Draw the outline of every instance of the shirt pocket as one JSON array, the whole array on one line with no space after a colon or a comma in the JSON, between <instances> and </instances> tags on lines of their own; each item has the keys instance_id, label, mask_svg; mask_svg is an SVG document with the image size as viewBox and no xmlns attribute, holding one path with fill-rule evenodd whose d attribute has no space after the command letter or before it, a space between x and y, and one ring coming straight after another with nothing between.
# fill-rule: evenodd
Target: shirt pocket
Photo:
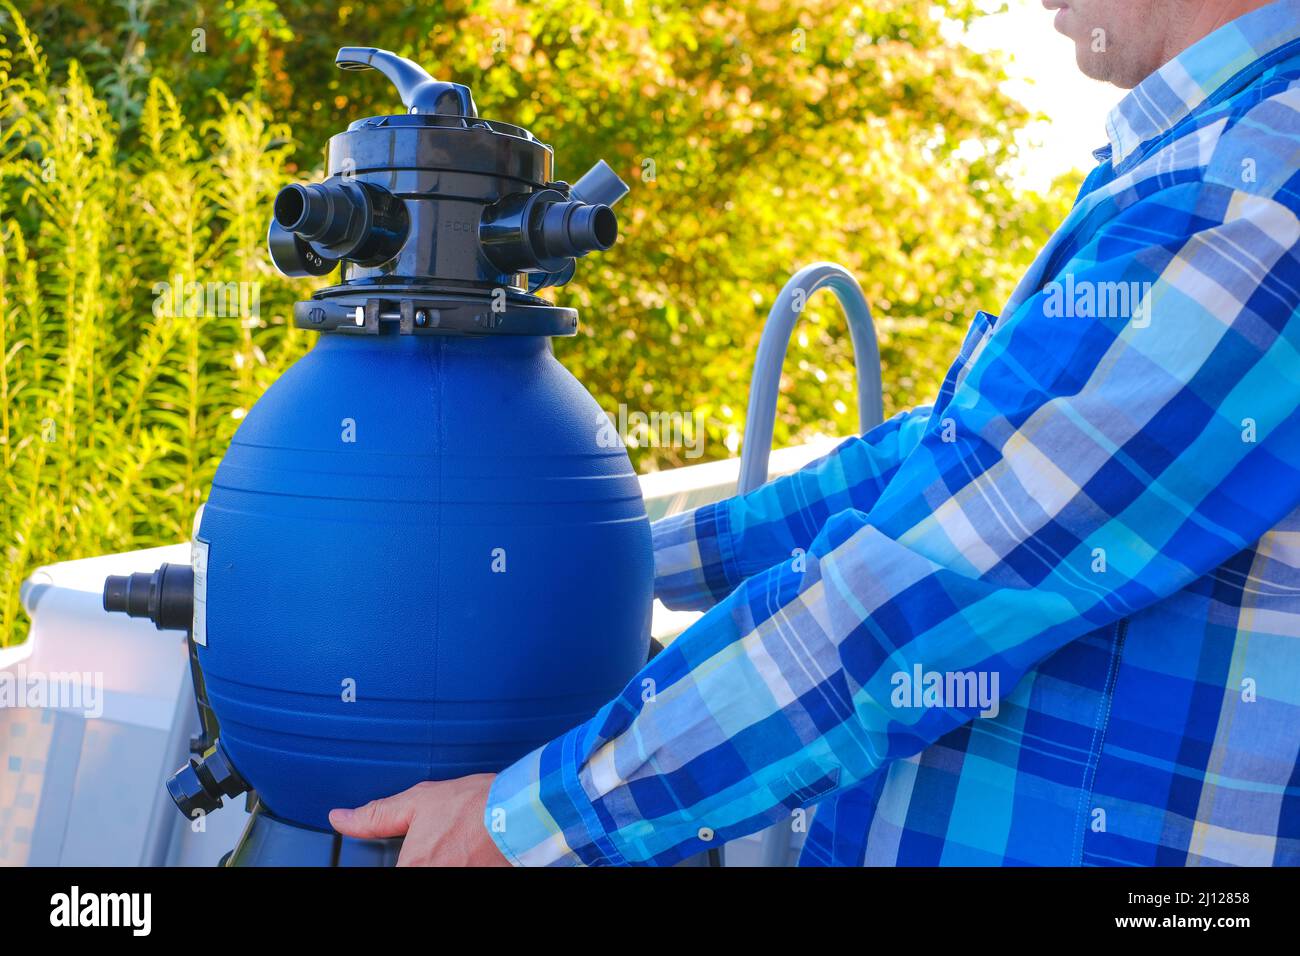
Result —
<instances>
[{"instance_id":1,"label":"shirt pocket","mask_svg":"<svg viewBox=\"0 0 1300 956\"><path fill-rule=\"evenodd\" d=\"M964 380L985 346L998 319L996 315L980 310L975 313L956 357L946 374L935 403L935 412L942 412Z\"/></svg>"}]
</instances>

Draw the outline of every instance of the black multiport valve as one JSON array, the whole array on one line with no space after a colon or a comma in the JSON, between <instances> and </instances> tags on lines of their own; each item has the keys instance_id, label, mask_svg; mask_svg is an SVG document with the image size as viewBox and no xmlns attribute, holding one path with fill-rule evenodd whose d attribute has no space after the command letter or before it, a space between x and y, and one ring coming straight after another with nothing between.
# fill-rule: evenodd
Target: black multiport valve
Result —
<instances>
[{"instance_id":1,"label":"black multiport valve","mask_svg":"<svg viewBox=\"0 0 1300 956\"><path fill-rule=\"evenodd\" d=\"M277 195L267 241L274 263L287 276L325 275L341 265L341 281L295 306L295 323L315 330L374 334L390 324L406 334L485 334L570 335L576 331L576 314L533 295L542 288L568 282L580 257L610 249L618 237L618 222L611 206L626 194L627 187L603 160L571 186L554 178L552 150L523 128L480 118L468 87L435 79L414 62L383 50L347 46L338 52L336 65L349 70L377 69L394 84L407 112L358 120L329 140L326 180L319 184L289 184Z\"/></svg>"}]
</instances>

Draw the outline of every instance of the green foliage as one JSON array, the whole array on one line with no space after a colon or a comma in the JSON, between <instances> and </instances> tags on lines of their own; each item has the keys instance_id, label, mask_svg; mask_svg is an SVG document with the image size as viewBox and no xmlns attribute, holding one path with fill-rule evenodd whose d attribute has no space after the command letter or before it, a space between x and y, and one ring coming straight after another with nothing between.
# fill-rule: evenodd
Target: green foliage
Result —
<instances>
[{"instance_id":1,"label":"green foliage","mask_svg":"<svg viewBox=\"0 0 1300 956\"><path fill-rule=\"evenodd\" d=\"M37 41L10 7L13 26L0 50L0 458L0 638L17 633L19 581L39 562L183 539L240 414L307 344L282 318L298 292L273 273L260 250L269 198L290 174L284 169L286 130L271 122L264 104L215 98L208 118L195 128L163 81L153 77L142 92L136 141L129 154L120 151L120 127L75 60L57 82ZM180 315L173 315L167 284L260 282L260 309L200 309L183 300Z\"/></svg>"},{"instance_id":2,"label":"green foliage","mask_svg":"<svg viewBox=\"0 0 1300 956\"><path fill-rule=\"evenodd\" d=\"M389 47L473 88L482 114L528 127L556 149L560 176L571 178L602 157L633 186L620 208L621 240L612 253L583 262L577 280L554 297L581 309L582 334L556 343L557 354L607 408L704 414L707 458L732 454L741 434L753 352L767 308L790 273L816 259L839 260L860 275L881 329L888 413L930 398L973 310L996 310L1065 207L1067 187L1047 197L1017 192L1000 172L1014 155L1013 133L1031 117L1000 90L1001 64L961 47L953 33L977 14L975 1L748 0L740 5L696 0L654 6L639 0L454 0L425 4L324 5L311 0L226 0L208 11L167 0L37 1L23 19L11 5L0 7L0 487L0 643L18 632L18 582L41 562L182 539L242 412L311 342L285 320L306 284L277 277L262 247L271 196L285 181L320 177L324 141L351 119L395 110L391 89L378 75L337 72L332 53L344 43ZM855 429L851 349L834 306L819 297L810 304L788 358L776 442ZM180 283L254 283L257 314L169 314L165 286ZM641 471L682 464L682 448L632 448Z\"/></svg>"}]
</instances>

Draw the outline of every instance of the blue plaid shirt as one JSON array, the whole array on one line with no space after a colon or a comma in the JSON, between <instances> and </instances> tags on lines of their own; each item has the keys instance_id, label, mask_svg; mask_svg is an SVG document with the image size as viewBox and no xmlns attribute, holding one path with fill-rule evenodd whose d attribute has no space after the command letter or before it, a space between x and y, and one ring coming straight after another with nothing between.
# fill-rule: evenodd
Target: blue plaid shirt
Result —
<instances>
[{"instance_id":1,"label":"blue plaid shirt","mask_svg":"<svg viewBox=\"0 0 1300 956\"><path fill-rule=\"evenodd\" d=\"M1072 210L997 317L978 314L933 406L900 415L803 470L750 493L655 524L657 594L670 606L709 610L591 719L511 766L495 781L486 820L503 852L516 864L669 864L769 825L813 818L801 862L843 865L1300 864L1300 30L1300 0L1282 0L1224 26L1154 73L1122 101L1109 120L1109 141Z\"/></svg>"}]
</instances>

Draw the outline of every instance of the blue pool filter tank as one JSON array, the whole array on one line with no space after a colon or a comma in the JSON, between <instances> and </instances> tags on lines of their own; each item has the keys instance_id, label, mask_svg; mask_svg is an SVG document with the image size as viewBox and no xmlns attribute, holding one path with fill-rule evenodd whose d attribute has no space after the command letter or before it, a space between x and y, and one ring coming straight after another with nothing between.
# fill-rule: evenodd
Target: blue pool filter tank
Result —
<instances>
[{"instance_id":1,"label":"blue pool filter tank","mask_svg":"<svg viewBox=\"0 0 1300 956\"><path fill-rule=\"evenodd\" d=\"M572 277L576 258L609 248L618 232L611 206L627 189L603 162L572 186L554 179L552 151L521 127L479 119L468 88L435 80L409 60L375 49L343 48L339 67L379 70L396 85L407 113L359 120L330 140L326 181L285 187L276 198L268 241L275 265L287 275L324 275L341 264L341 281L294 305L295 324L321 333L314 346L252 407L218 468L196 535L193 566L108 580L104 606L190 629L197 691L207 731L195 744L196 755L167 785L183 813L208 812L251 788L262 811L283 823L325 831L330 808L356 806L427 780L498 770L592 714L619 691L647 658L653 571L649 527L634 470L596 401L553 355L549 337L575 334L577 314L533 294Z\"/></svg>"}]
</instances>

